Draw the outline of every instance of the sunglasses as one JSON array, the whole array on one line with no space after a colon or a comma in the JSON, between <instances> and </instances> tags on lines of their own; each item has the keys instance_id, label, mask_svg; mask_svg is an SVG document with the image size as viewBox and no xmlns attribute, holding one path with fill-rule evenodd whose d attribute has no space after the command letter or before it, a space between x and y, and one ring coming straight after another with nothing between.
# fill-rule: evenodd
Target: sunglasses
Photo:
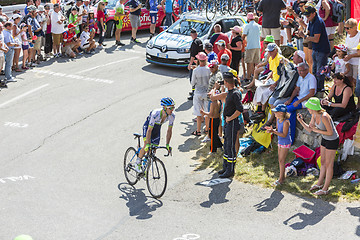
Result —
<instances>
[{"instance_id":1,"label":"sunglasses","mask_svg":"<svg viewBox=\"0 0 360 240\"><path fill-rule=\"evenodd\" d=\"M345 27L346 30L348 30L354 27Z\"/></svg>"},{"instance_id":2,"label":"sunglasses","mask_svg":"<svg viewBox=\"0 0 360 240\"><path fill-rule=\"evenodd\" d=\"M174 110L175 109L174 105L173 107L167 107L167 109Z\"/></svg>"}]
</instances>

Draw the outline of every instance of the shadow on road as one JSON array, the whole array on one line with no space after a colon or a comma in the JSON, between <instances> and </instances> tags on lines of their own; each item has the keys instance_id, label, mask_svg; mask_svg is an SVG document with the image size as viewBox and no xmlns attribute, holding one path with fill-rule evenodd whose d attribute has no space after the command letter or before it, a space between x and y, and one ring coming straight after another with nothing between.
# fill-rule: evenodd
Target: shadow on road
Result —
<instances>
[{"instance_id":1,"label":"shadow on road","mask_svg":"<svg viewBox=\"0 0 360 240\"><path fill-rule=\"evenodd\" d=\"M188 110L193 106L193 102L191 101L185 101L187 102L183 102L180 106L175 109L175 112L187 111Z\"/></svg>"},{"instance_id":2,"label":"shadow on road","mask_svg":"<svg viewBox=\"0 0 360 240\"><path fill-rule=\"evenodd\" d=\"M187 77L188 75L188 71L187 69L175 68L171 68L159 65L153 64L149 64L142 67L143 72L144 71L158 75L170 77L181 78ZM186 80L184 84L188 84L188 80L187 82Z\"/></svg>"},{"instance_id":3,"label":"shadow on road","mask_svg":"<svg viewBox=\"0 0 360 240\"><path fill-rule=\"evenodd\" d=\"M229 185L231 184L232 180L231 178L231 181L230 181L216 185L210 186L211 190L211 191L209 194L209 200L200 203L200 207L201 206L205 208L209 208L214 204L220 204L225 203L229 201L226 197L227 193L230 192L230 188ZM214 174L210 180L218 178L218 173ZM194 185L201 185L198 183Z\"/></svg>"},{"instance_id":4,"label":"shadow on road","mask_svg":"<svg viewBox=\"0 0 360 240\"><path fill-rule=\"evenodd\" d=\"M257 211L264 212L268 212L274 210L280 203L284 196L280 191L273 191L270 197L255 205L253 206L258 209L257 210Z\"/></svg>"},{"instance_id":5,"label":"shadow on road","mask_svg":"<svg viewBox=\"0 0 360 240\"><path fill-rule=\"evenodd\" d=\"M118 198L126 200L127 201L126 205L129 209L129 215L132 216L136 216L136 219L150 219L153 215L150 213L157 210L156 209L163 206L163 205L162 201L153 198L145 195L144 191L146 190L142 189L137 189L134 187L126 183L121 183L118 185L118 189L122 192L122 195Z\"/></svg>"},{"instance_id":6,"label":"shadow on road","mask_svg":"<svg viewBox=\"0 0 360 240\"><path fill-rule=\"evenodd\" d=\"M360 220L360 207L355 207L353 208L349 207L347 208L351 215L359 218ZM355 233L358 236L360 236L360 226L358 226Z\"/></svg>"},{"instance_id":7,"label":"shadow on road","mask_svg":"<svg viewBox=\"0 0 360 240\"><path fill-rule=\"evenodd\" d=\"M290 221L298 217L300 221L291 224L290 227L294 229L295 230L301 230L308 226L312 226L318 224L322 219L333 211L335 210L335 206L334 206L327 202L320 199L311 199L303 198L306 202L302 203L302 206L306 209L312 211L309 213L298 213L292 216L283 222L286 225L288 225Z\"/></svg>"}]
</instances>

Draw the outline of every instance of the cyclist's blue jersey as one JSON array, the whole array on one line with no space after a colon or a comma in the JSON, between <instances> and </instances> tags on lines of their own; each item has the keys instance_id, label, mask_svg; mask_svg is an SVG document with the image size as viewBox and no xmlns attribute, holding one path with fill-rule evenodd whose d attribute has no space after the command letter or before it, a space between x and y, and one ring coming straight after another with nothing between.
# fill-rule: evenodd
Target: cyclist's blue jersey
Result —
<instances>
[{"instance_id":1,"label":"cyclist's blue jersey","mask_svg":"<svg viewBox=\"0 0 360 240\"><path fill-rule=\"evenodd\" d=\"M155 124L160 125L161 125L166 122L169 121L169 126L172 127L174 123L175 118L175 114L173 113L165 118L164 122L161 123L161 119L164 114L166 114L164 110L163 112L163 109L156 109L152 111L148 117L149 122L149 126L155 127L154 126Z\"/></svg>"},{"instance_id":2,"label":"cyclist's blue jersey","mask_svg":"<svg viewBox=\"0 0 360 240\"><path fill-rule=\"evenodd\" d=\"M150 9L150 13L157 13L158 11L158 7L157 9L158 3L158 1L156 0L149 0Z\"/></svg>"}]
</instances>

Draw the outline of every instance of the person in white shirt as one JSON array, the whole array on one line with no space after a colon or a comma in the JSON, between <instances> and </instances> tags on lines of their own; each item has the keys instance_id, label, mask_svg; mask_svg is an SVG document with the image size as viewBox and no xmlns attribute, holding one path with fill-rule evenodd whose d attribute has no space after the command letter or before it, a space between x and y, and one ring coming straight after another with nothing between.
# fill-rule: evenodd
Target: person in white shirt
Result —
<instances>
[{"instance_id":1,"label":"person in white shirt","mask_svg":"<svg viewBox=\"0 0 360 240\"><path fill-rule=\"evenodd\" d=\"M2 71L5 61L5 53L7 53L9 49L8 48L6 44L4 42L3 28L3 24L1 22L0 25L0 71ZM0 87L6 87L6 83L2 81L1 80Z\"/></svg>"},{"instance_id":2,"label":"person in white shirt","mask_svg":"<svg viewBox=\"0 0 360 240\"><path fill-rule=\"evenodd\" d=\"M95 34L95 30L93 28L91 32L89 32L89 26L87 25L86 24L83 30L85 30L81 33L80 37L81 43L81 48L84 49L85 53L87 53L88 54L93 52L96 46L96 44L94 38Z\"/></svg>"},{"instance_id":3,"label":"person in white shirt","mask_svg":"<svg viewBox=\"0 0 360 240\"><path fill-rule=\"evenodd\" d=\"M336 56L333 61L332 66L332 70L335 70L335 73L344 73L345 76L351 77L351 67L349 62L344 60L344 58L347 54L347 48L345 45L341 44L334 47L336 50Z\"/></svg>"},{"instance_id":4,"label":"person in white shirt","mask_svg":"<svg viewBox=\"0 0 360 240\"><path fill-rule=\"evenodd\" d=\"M53 40L53 46L54 56L56 57L60 57L60 47L62 40L63 32L65 31L64 26L64 22L66 19L62 14L60 10L60 5L58 4L54 4L54 10L51 15L51 29Z\"/></svg>"}]
</instances>

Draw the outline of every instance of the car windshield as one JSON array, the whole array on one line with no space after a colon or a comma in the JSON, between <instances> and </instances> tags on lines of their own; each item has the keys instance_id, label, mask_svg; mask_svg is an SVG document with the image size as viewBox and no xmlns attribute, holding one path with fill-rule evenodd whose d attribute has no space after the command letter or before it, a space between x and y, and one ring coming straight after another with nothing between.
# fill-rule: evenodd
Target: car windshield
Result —
<instances>
[{"instance_id":1,"label":"car windshield","mask_svg":"<svg viewBox=\"0 0 360 240\"><path fill-rule=\"evenodd\" d=\"M199 38L206 34L211 26L211 23L198 20L188 19L180 19L171 26L169 27L168 32L171 33L177 34L186 35L190 36L190 30L193 28L197 30Z\"/></svg>"},{"instance_id":2,"label":"car windshield","mask_svg":"<svg viewBox=\"0 0 360 240\"><path fill-rule=\"evenodd\" d=\"M108 9L114 9L118 1L119 2L118 0L117 0L108 0L108 3L106 7Z\"/></svg>"}]
</instances>

